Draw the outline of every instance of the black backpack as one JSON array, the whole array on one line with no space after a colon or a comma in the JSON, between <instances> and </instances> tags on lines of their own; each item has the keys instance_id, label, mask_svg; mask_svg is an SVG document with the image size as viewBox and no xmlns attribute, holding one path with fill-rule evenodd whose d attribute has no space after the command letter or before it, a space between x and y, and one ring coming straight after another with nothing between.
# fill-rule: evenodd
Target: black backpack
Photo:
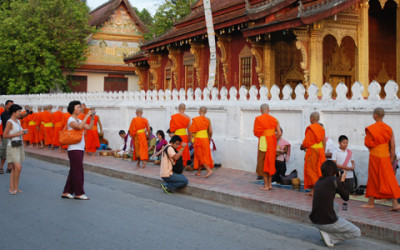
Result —
<instances>
[{"instance_id":1,"label":"black backpack","mask_svg":"<svg viewBox=\"0 0 400 250\"><path fill-rule=\"evenodd\" d=\"M182 155L178 160L177 159L175 164L174 165L172 160L169 156L167 152L168 147L170 147L170 145L166 146L163 153L165 153L170 161L171 161L173 167L172 171L175 173L179 174L183 174L182 173L184 169ZM176 154L178 152L173 148Z\"/></svg>"}]
</instances>

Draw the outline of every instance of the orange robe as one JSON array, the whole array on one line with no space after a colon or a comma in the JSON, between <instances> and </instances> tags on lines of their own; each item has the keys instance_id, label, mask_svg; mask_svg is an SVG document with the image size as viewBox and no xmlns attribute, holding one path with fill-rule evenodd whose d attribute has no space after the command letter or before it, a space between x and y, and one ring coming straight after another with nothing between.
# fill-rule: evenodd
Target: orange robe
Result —
<instances>
[{"instance_id":1,"label":"orange robe","mask_svg":"<svg viewBox=\"0 0 400 250\"><path fill-rule=\"evenodd\" d=\"M190 153L188 143L189 143L188 138L187 132L187 128L190 122L190 118L187 117L179 113L178 113L171 116L170 127L170 131L181 137L183 143L186 143L182 156L183 161L183 165L186 166L188 161L190 160ZM178 150L181 148L179 146Z\"/></svg>"},{"instance_id":2,"label":"orange robe","mask_svg":"<svg viewBox=\"0 0 400 250\"><path fill-rule=\"evenodd\" d=\"M211 155L210 142L208 134L208 129L210 125L210 121L204 116L199 116L192 119L192 123L189 129L191 133L197 133L194 136L194 169L198 169L202 165L206 165L211 168L215 167L214 166L213 160Z\"/></svg>"},{"instance_id":3,"label":"orange robe","mask_svg":"<svg viewBox=\"0 0 400 250\"><path fill-rule=\"evenodd\" d=\"M4 135L3 134L3 124L1 124L0 127L0 136ZM1 115L5 110L5 109L0 107L0 117Z\"/></svg>"},{"instance_id":4,"label":"orange robe","mask_svg":"<svg viewBox=\"0 0 400 250\"><path fill-rule=\"evenodd\" d=\"M62 129L64 129L64 128L67 124L69 117L70 119L71 114L68 112L64 113L63 112L62 123ZM62 149L68 149L68 145L62 145L62 147L61 145Z\"/></svg>"},{"instance_id":5,"label":"orange robe","mask_svg":"<svg viewBox=\"0 0 400 250\"><path fill-rule=\"evenodd\" d=\"M276 171L275 164L276 154L277 140L275 132L278 123L276 118L268 114L264 114L259 116L255 119L253 132L255 136L259 138L259 142L258 146L260 151L260 145L262 145L261 141L263 136L265 137L267 147L265 156L264 165L264 171L270 175L274 175ZM264 152L266 151L261 151Z\"/></svg>"},{"instance_id":6,"label":"orange robe","mask_svg":"<svg viewBox=\"0 0 400 250\"><path fill-rule=\"evenodd\" d=\"M44 137L45 145L50 145L53 143L54 139L53 137L54 133L54 123L52 114L48 111L43 111L41 116L42 118L41 120L43 128L44 133Z\"/></svg>"},{"instance_id":7,"label":"orange robe","mask_svg":"<svg viewBox=\"0 0 400 250\"><path fill-rule=\"evenodd\" d=\"M35 119L36 119L35 121L38 128L38 142L44 141L44 125L42 121L43 112L39 112L37 113L36 114Z\"/></svg>"},{"instance_id":8,"label":"orange robe","mask_svg":"<svg viewBox=\"0 0 400 250\"><path fill-rule=\"evenodd\" d=\"M21 123L22 130L23 129L28 129L28 125L27 118L28 116L23 117L25 118L20 119ZM23 141L29 141L29 137L28 133L26 134L24 134L23 137ZM26 115L26 111L25 110L21 112L21 114Z\"/></svg>"},{"instance_id":9,"label":"orange robe","mask_svg":"<svg viewBox=\"0 0 400 250\"><path fill-rule=\"evenodd\" d=\"M371 197L387 199L400 198L400 188L395 176L390 158L389 147L389 143L393 133L391 127L382 122L376 122L365 129L366 133L365 142L365 146L369 148L370 152L369 159L368 177L366 193L366 197Z\"/></svg>"},{"instance_id":10,"label":"orange robe","mask_svg":"<svg viewBox=\"0 0 400 250\"><path fill-rule=\"evenodd\" d=\"M94 118L94 124L92 129L88 130L86 130L85 139L85 148L86 152L90 153L94 153L100 146L100 142L98 134L97 126L99 117L96 115ZM91 120L92 119L88 119L86 124L90 124Z\"/></svg>"},{"instance_id":11,"label":"orange robe","mask_svg":"<svg viewBox=\"0 0 400 250\"><path fill-rule=\"evenodd\" d=\"M29 143L31 144L38 143L38 127L36 122L37 118L37 113L33 113L29 115L28 116L27 120L28 122L28 127Z\"/></svg>"},{"instance_id":12,"label":"orange robe","mask_svg":"<svg viewBox=\"0 0 400 250\"><path fill-rule=\"evenodd\" d=\"M52 141L53 146L57 147L60 146L59 137L59 133L62 129L63 131L63 121L62 123L63 118L63 114L61 111L57 111L52 114L54 124L53 137L53 143Z\"/></svg>"},{"instance_id":13,"label":"orange robe","mask_svg":"<svg viewBox=\"0 0 400 250\"><path fill-rule=\"evenodd\" d=\"M315 123L308 126L305 132L305 138L302 144L307 150L305 155L304 172L304 189L313 188L318 179L322 176L321 167L322 163L326 161L325 155L325 151L323 145L323 141L325 137L325 131L323 127L317 123Z\"/></svg>"},{"instance_id":14,"label":"orange robe","mask_svg":"<svg viewBox=\"0 0 400 250\"><path fill-rule=\"evenodd\" d=\"M148 126L148 122L147 119L140 117L134 117L130 125L129 132L134 141L133 161L140 157L140 160L148 160L149 156L148 155L148 144L146 136L145 130Z\"/></svg>"}]
</instances>

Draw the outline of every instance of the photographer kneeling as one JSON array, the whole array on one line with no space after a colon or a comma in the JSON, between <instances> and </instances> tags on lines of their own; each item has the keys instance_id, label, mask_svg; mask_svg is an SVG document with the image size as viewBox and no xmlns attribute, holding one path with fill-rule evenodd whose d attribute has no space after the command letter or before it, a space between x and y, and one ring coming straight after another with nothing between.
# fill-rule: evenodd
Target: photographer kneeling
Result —
<instances>
[{"instance_id":1,"label":"photographer kneeling","mask_svg":"<svg viewBox=\"0 0 400 250\"><path fill-rule=\"evenodd\" d=\"M188 179L182 174L184 168L183 165L182 154L186 144L182 142L181 137L177 135L173 135L170 142L163 150L161 158L160 173L160 177L166 182L160 185L166 193L169 194L173 192L177 189L185 187L188 183ZM179 151L177 150L180 146L182 143L182 147Z\"/></svg>"},{"instance_id":2,"label":"photographer kneeling","mask_svg":"<svg viewBox=\"0 0 400 250\"><path fill-rule=\"evenodd\" d=\"M360 236L361 232L359 228L350 222L337 216L339 205L334 202L336 193L339 193L343 200L348 201L349 199L349 193L345 183L346 175L344 171L341 175L335 162L328 160L321 165L322 177L316 182L313 197L312 210L310 216L309 216L312 222L320 231L321 236L327 246L332 247L337 243L341 241L355 238Z\"/></svg>"}]
</instances>

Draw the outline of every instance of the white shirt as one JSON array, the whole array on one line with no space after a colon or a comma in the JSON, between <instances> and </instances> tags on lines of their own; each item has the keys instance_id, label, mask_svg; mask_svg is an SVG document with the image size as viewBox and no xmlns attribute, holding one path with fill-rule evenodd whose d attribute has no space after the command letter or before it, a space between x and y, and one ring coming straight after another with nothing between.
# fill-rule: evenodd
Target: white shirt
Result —
<instances>
[{"instance_id":1,"label":"white shirt","mask_svg":"<svg viewBox=\"0 0 400 250\"><path fill-rule=\"evenodd\" d=\"M161 157L160 172L160 177L170 177L173 173L173 164L175 164L175 161L171 158L174 157L176 153L173 147L172 147L170 143L169 146L167 149L167 154L163 152Z\"/></svg>"},{"instance_id":2,"label":"white shirt","mask_svg":"<svg viewBox=\"0 0 400 250\"><path fill-rule=\"evenodd\" d=\"M343 151L339 148L336 149L332 156L332 160L336 161L337 164L342 165L343 165L344 162L347 156L348 152L348 150ZM354 177L353 172L354 171L346 171L346 179L352 178ZM347 167L352 167L352 163L350 162L354 161L353 156L354 155L352 155L349 162L348 161Z\"/></svg>"},{"instance_id":3,"label":"white shirt","mask_svg":"<svg viewBox=\"0 0 400 250\"><path fill-rule=\"evenodd\" d=\"M333 154L336 150L334 143L332 139L328 137L328 139L326 141L326 145L325 152L326 154L331 153L332 153L332 157L333 157ZM332 158L328 158L326 159L328 160L332 160Z\"/></svg>"},{"instance_id":4,"label":"white shirt","mask_svg":"<svg viewBox=\"0 0 400 250\"><path fill-rule=\"evenodd\" d=\"M124 152L130 152L132 147L131 148L132 144L131 146L132 142L131 143L132 139L129 134L127 135L128 137L126 141L126 147ZM125 145L125 138L121 138L123 142L124 143L120 146L119 150L122 151L124 149Z\"/></svg>"},{"instance_id":5,"label":"white shirt","mask_svg":"<svg viewBox=\"0 0 400 250\"><path fill-rule=\"evenodd\" d=\"M68 145L68 151L75 150L80 150L84 151L85 147L85 143L84 136L85 133L84 132L82 138L81 142L76 144ZM71 116L68 120L68 124L67 128L68 130L72 130L73 128L70 127L70 123L74 121L78 123L78 124L82 122L82 120L76 119L76 120Z\"/></svg>"}]
</instances>

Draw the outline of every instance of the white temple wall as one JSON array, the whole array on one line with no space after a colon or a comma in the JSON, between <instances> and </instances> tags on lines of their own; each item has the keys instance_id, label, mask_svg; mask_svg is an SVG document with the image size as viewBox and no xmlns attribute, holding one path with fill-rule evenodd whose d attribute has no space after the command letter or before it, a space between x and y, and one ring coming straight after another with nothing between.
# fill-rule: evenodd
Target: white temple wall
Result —
<instances>
[{"instance_id":1,"label":"white temple wall","mask_svg":"<svg viewBox=\"0 0 400 250\"><path fill-rule=\"evenodd\" d=\"M237 90L233 88L228 92L224 87L220 92L213 89L210 97L210 91L197 89L193 97L193 90L183 91L151 91L108 93L72 93L29 95L1 96L1 100L12 99L18 104L27 105L41 106L49 104L66 107L71 100L79 100L84 102L90 107L96 107L97 113L100 117L105 133L105 138L109 140L111 148L117 148L123 142L118 135L119 129L127 130L137 108L143 108L144 112L143 116L147 118L155 133L159 129L166 131L169 127L170 116L177 112L179 103L185 103L187 107L186 113L191 117L197 116L199 107L205 105L208 109L207 116L211 119L213 130L213 138L219 151L215 155L215 162L220 163L226 167L254 172L256 167L257 145L257 139L253 134L253 126L255 117L260 115L259 108L262 103L268 103L270 107L270 114L278 119L284 132L282 136L292 144L291 158L288 167L287 173L296 168L302 180L303 178L304 152L299 149L304 136L305 128L310 124L309 117L312 112L317 111L321 113L321 121L324 125L327 135L336 143L339 136L343 134L349 137L349 148L353 150L356 166L356 173L360 184L366 184L368 173L368 150L364 145L365 127L373 123L372 112L377 106L385 109L386 113L384 121L392 127L398 147L397 151L400 151L400 100L395 96L389 94L395 90L396 83L390 81L385 88L387 95L387 99L379 99L375 94L378 90L378 83L372 82L369 91L371 95L367 99L359 98L362 88L353 88L353 99L343 98L346 93L337 89L338 97L334 100L329 96L331 92L324 91L323 98L317 98L315 90L311 85L308 90L308 101L301 97L299 93L305 93L300 87L296 88L297 99L279 100L276 96L279 92L274 91L270 100L266 98L266 88L260 89L260 95L252 88L249 94L245 89ZM240 98L236 99L236 92L240 92Z\"/></svg>"}]
</instances>

